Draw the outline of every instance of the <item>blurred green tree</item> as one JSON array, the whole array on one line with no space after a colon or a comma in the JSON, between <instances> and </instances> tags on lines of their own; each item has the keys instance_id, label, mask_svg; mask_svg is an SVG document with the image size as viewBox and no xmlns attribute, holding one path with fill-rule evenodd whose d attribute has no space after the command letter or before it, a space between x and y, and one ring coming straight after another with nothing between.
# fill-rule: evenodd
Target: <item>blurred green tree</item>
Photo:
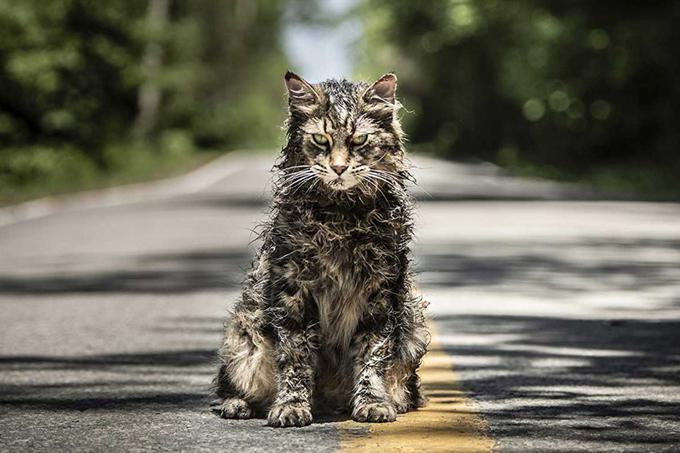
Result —
<instances>
[{"instance_id":1,"label":"blurred green tree","mask_svg":"<svg viewBox=\"0 0 680 453\"><path fill-rule=\"evenodd\" d=\"M667 194L676 198L680 188L680 160L677 156L680 134L675 114L680 106L678 71L680 2L672 0L647 2L556 0L523 0L504 2L497 0L433 0L418 2L403 0L363 0L365 36L359 51L362 71L374 73L376 66L400 73L400 91L415 114L405 116L412 141L431 151L449 157L476 157L556 177L584 178L647 191L653 196Z\"/></svg>"},{"instance_id":2,"label":"blurred green tree","mask_svg":"<svg viewBox=\"0 0 680 453\"><path fill-rule=\"evenodd\" d=\"M272 146L280 136L279 124L282 117L282 87L279 81L286 68L286 61L280 43L282 19L287 3L264 0L204 0L197 2L173 0L0 0L0 192L59 173L77 175L79 166L90 176L136 165L150 165L153 159L141 155L170 149L187 154L197 147L224 148L242 146Z\"/></svg>"},{"instance_id":3,"label":"blurred green tree","mask_svg":"<svg viewBox=\"0 0 680 453\"><path fill-rule=\"evenodd\" d=\"M210 0L198 2L181 2L177 7L180 18L172 27L179 28L170 56L174 63L169 65L164 79L168 90L167 105L170 113L163 121L162 127L188 128L200 146L274 146L280 137L279 125L283 117L282 75L286 70L287 62L280 40L284 11L288 2L264 0ZM191 77L191 83L186 85L186 76Z\"/></svg>"},{"instance_id":4,"label":"blurred green tree","mask_svg":"<svg viewBox=\"0 0 680 453\"><path fill-rule=\"evenodd\" d=\"M0 140L11 145L33 144L40 142L66 142L91 151L96 160L101 144L124 136L136 111L136 93L140 78L138 64L141 48L137 17L143 16L144 8L143 2L120 0L104 2L69 0L1 0L0 5Z\"/></svg>"}]
</instances>

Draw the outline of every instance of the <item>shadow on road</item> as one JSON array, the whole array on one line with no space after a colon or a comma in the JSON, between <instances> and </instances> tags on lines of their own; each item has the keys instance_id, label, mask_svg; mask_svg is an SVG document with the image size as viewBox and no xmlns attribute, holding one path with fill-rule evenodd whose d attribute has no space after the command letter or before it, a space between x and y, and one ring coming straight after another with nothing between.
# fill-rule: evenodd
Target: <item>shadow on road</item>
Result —
<instances>
[{"instance_id":1,"label":"shadow on road","mask_svg":"<svg viewBox=\"0 0 680 453\"><path fill-rule=\"evenodd\" d=\"M148 410L157 407L184 409L206 410L209 400L209 388L191 385L191 377L202 376L204 381L208 383L213 373L216 361L215 350L177 350L171 351L92 355L76 357L42 356L0 356L0 371L4 373L30 373L34 376L42 376L37 381L56 379L57 383L0 384L0 407L61 411L82 411L91 409L120 410ZM216 319L211 321L219 325L220 321Z\"/></svg>"},{"instance_id":2,"label":"shadow on road","mask_svg":"<svg viewBox=\"0 0 680 453\"><path fill-rule=\"evenodd\" d=\"M429 286L453 287L476 286L503 286L505 291L541 295L553 298L568 294L593 291L638 291L650 288L659 289L665 286L680 286L680 240L618 239L592 238L559 242L543 243L539 241L525 242L518 241L508 242L454 243L422 248L416 258L422 284Z\"/></svg>"},{"instance_id":3,"label":"shadow on road","mask_svg":"<svg viewBox=\"0 0 680 453\"><path fill-rule=\"evenodd\" d=\"M474 396L488 421L494 436L507 442L527 440L527 432L535 439L550 439L562 445L566 442L576 442L576 446L585 446L589 441L598 442L601 449L607 442L616 443L619 447L646 446L670 447L680 442L678 423L680 408L677 386L680 382L680 321L655 321L629 320L612 322L554 317L454 315L436 318L440 330L453 333L454 337L445 347L454 358L454 367L461 379L463 387Z\"/></svg>"},{"instance_id":4,"label":"shadow on road","mask_svg":"<svg viewBox=\"0 0 680 453\"><path fill-rule=\"evenodd\" d=\"M150 293L167 294L186 293L207 290L223 290L239 288L251 257L247 251L216 250L212 251L196 250L182 253L144 255L131 258L128 270L119 270L104 272L79 272L59 273L29 277L0 276L0 294L21 295L61 294L78 293Z\"/></svg>"},{"instance_id":5,"label":"shadow on road","mask_svg":"<svg viewBox=\"0 0 680 453\"><path fill-rule=\"evenodd\" d=\"M568 297L576 293L603 291L630 291L651 290L656 291L680 289L680 240L635 240L595 239L594 238L553 243L529 242L496 243L491 242L439 244L435 247L419 247L416 259L421 283L426 286L447 288L503 286L505 292L554 298ZM247 250L189 250L182 253L144 255L131 258L128 269L103 272L73 272L21 277L0 274L0 295L26 295L88 293L156 293L161 294L184 293L206 290L238 289L252 257Z\"/></svg>"}]
</instances>

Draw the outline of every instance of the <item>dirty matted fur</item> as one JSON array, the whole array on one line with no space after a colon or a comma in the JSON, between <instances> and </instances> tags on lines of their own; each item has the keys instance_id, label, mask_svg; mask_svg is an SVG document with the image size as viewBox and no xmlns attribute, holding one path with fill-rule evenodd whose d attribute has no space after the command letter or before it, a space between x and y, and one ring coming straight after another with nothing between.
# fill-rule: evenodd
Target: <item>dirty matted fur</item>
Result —
<instances>
[{"instance_id":1,"label":"dirty matted fur","mask_svg":"<svg viewBox=\"0 0 680 453\"><path fill-rule=\"evenodd\" d=\"M215 382L216 400L211 408L224 418L247 418L266 411L269 425L277 427L302 426L312 423L313 414L349 412L356 421L375 422L395 421L396 415L425 404L417 371L429 341L422 300L413 292L409 244L412 237L412 201L404 185L411 177L404 159L403 134L397 117L396 76L388 73L372 85L335 79L312 85L293 73L285 74L289 101L288 142L275 169L277 174L271 216L261 230L262 246L246 279L242 295L226 324L224 342L219 354L220 366Z\"/></svg>"}]
</instances>

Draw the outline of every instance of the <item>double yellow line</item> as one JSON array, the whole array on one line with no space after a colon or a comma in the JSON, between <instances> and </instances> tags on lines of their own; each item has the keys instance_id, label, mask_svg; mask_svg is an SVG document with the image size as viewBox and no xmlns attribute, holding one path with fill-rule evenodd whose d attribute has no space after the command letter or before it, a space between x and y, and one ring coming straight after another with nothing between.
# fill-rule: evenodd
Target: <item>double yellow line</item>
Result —
<instances>
[{"instance_id":1,"label":"double yellow line","mask_svg":"<svg viewBox=\"0 0 680 453\"><path fill-rule=\"evenodd\" d=\"M429 400L424 408L399 416L397 421L392 423L363 425L350 421L340 423L341 451L381 453L400 452L491 452L494 444L485 422L475 411L471 402L457 385L457 379L450 356L443 351L433 330L433 341L420 369L421 379Z\"/></svg>"}]
</instances>

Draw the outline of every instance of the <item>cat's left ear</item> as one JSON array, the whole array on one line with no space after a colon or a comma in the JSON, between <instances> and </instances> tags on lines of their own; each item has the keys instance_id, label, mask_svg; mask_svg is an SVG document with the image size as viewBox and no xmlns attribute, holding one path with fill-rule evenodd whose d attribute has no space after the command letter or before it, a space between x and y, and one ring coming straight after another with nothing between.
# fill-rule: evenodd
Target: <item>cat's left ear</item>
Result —
<instances>
[{"instance_id":1,"label":"cat's left ear","mask_svg":"<svg viewBox=\"0 0 680 453\"><path fill-rule=\"evenodd\" d=\"M397 79L396 75L392 73L389 73L382 76L365 91L363 97L366 102L373 103L377 102L384 103L395 106L396 99Z\"/></svg>"},{"instance_id":2,"label":"cat's left ear","mask_svg":"<svg viewBox=\"0 0 680 453\"><path fill-rule=\"evenodd\" d=\"M290 109L296 108L307 113L311 112L314 106L320 102L320 96L313 86L301 77L294 73L288 71L285 76L285 81L288 92L288 100Z\"/></svg>"}]
</instances>

